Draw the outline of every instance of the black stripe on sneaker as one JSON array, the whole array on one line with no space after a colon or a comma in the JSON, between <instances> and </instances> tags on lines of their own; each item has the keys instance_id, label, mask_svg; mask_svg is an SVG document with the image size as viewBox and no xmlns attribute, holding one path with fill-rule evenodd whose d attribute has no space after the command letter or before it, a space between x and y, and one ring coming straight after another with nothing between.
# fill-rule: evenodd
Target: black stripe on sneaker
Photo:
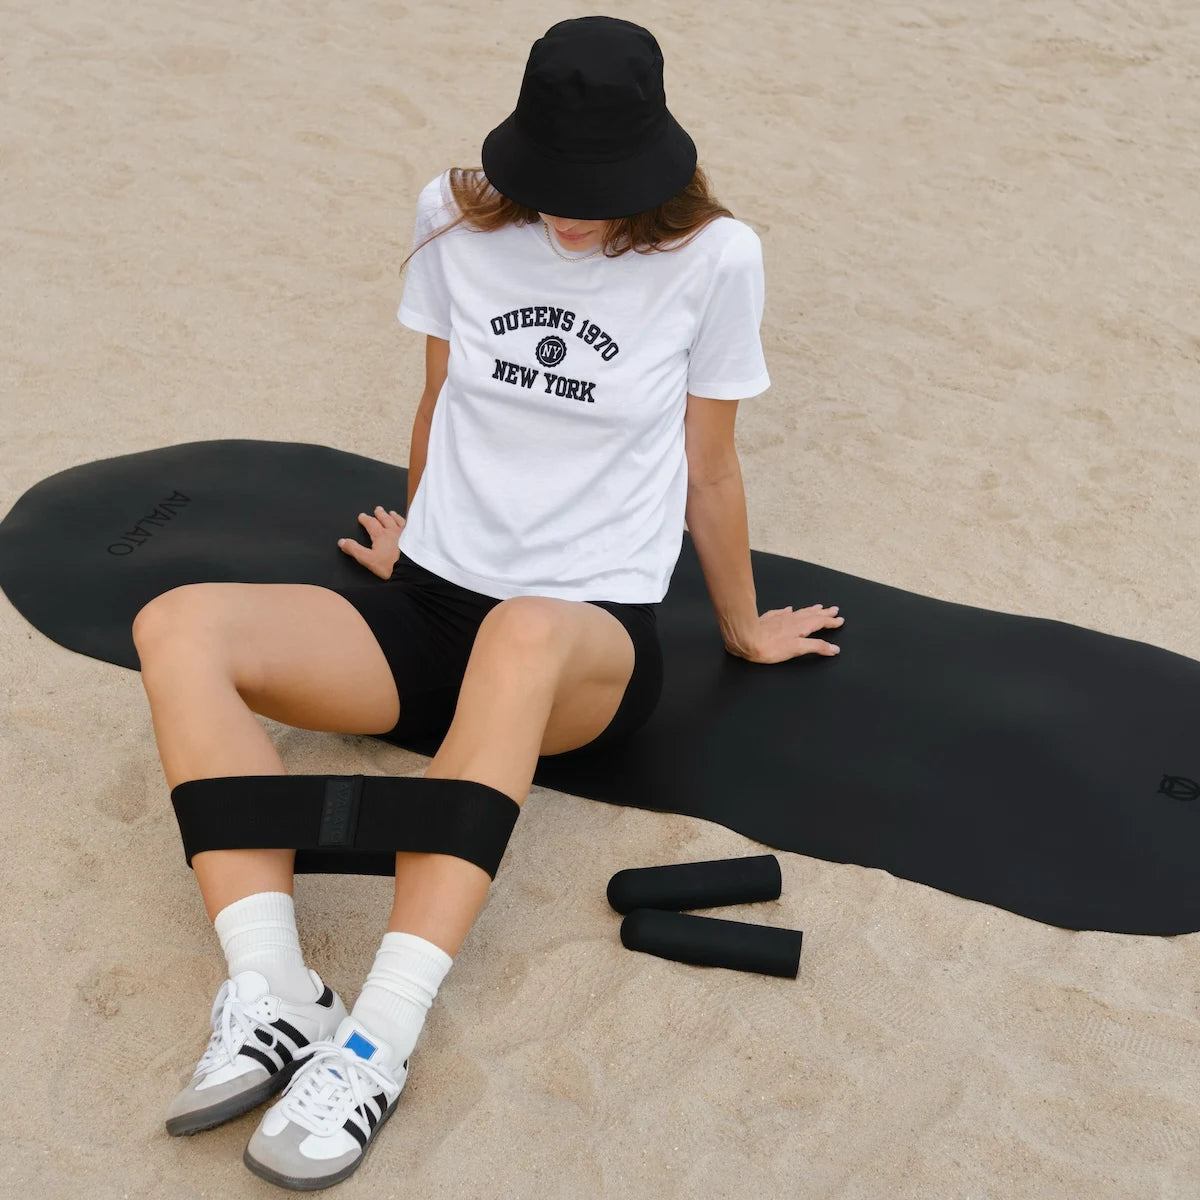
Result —
<instances>
[{"instance_id":1,"label":"black stripe on sneaker","mask_svg":"<svg viewBox=\"0 0 1200 1200\"><path fill-rule=\"evenodd\" d=\"M274 1051L280 1058L285 1066L293 1061L293 1056L286 1045L281 1042L277 1041L274 1047Z\"/></svg>"},{"instance_id":2,"label":"black stripe on sneaker","mask_svg":"<svg viewBox=\"0 0 1200 1200\"><path fill-rule=\"evenodd\" d=\"M379 1119L378 1114L365 1104L361 1110L367 1121L370 1130L373 1131L378 1123Z\"/></svg>"},{"instance_id":3,"label":"black stripe on sneaker","mask_svg":"<svg viewBox=\"0 0 1200 1200\"><path fill-rule=\"evenodd\" d=\"M334 994L331 988L326 984L323 994L316 1000L317 1004L323 1007L331 1008L333 1002Z\"/></svg>"},{"instance_id":4,"label":"black stripe on sneaker","mask_svg":"<svg viewBox=\"0 0 1200 1200\"><path fill-rule=\"evenodd\" d=\"M360 1146L365 1149L367 1137L357 1125L349 1118L344 1123L343 1128L353 1136Z\"/></svg>"},{"instance_id":5,"label":"black stripe on sneaker","mask_svg":"<svg viewBox=\"0 0 1200 1200\"><path fill-rule=\"evenodd\" d=\"M387 1106L387 1099L385 1093L381 1093L371 1098L372 1099L378 1110L381 1117Z\"/></svg>"},{"instance_id":6,"label":"black stripe on sneaker","mask_svg":"<svg viewBox=\"0 0 1200 1200\"><path fill-rule=\"evenodd\" d=\"M304 1047L308 1044L308 1039L295 1028L281 1017L272 1023L273 1027L283 1033L290 1038L297 1049Z\"/></svg>"},{"instance_id":7,"label":"black stripe on sneaker","mask_svg":"<svg viewBox=\"0 0 1200 1200\"><path fill-rule=\"evenodd\" d=\"M255 1060L265 1067L268 1071L272 1075L278 1072L280 1068L278 1064L265 1053L250 1045L243 1045L240 1050L239 1053Z\"/></svg>"}]
</instances>

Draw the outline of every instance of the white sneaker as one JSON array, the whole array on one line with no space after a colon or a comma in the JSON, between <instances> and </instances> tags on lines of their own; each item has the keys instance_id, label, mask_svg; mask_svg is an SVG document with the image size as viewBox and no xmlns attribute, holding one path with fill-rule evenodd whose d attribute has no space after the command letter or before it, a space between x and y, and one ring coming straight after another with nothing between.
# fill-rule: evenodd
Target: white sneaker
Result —
<instances>
[{"instance_id":1,"label":"white sneaker","mask_svg":"<svg viewBox=\"0 0 1200 1200\"><path fill-rule=\"evenodd\" d=\"M245 1112L274 1095L288 1083L312 1043L329 1038L347 1014L341 999L310 969L309 973L319 997L314 1001L295 1003L270 994L267 979L256 971L246 971L222 983L211 1010L212 1035L188 1085L174 1098L167 1111L166 1128L170 1135L186 1135L209 1129Z\"/></svg>"},{"instance_id":2,"label":"white sneaker","mask_svg":"<svg viewBox=\"0 0 1200 1200\"><path fill-rule=\"evenodd\" d=\"M392 1054L389 1047L349 1016L341 1022L332 1041L314 1045L280 1100L266 1112L244 1153L244 1163L254 1174L281 1186L297 1190L314 1190L337 1184L358 1168L373 1137L393 1112L407 1075L407 1061L394 1073L387 1065Z\"/></svg>"}]
</instances>

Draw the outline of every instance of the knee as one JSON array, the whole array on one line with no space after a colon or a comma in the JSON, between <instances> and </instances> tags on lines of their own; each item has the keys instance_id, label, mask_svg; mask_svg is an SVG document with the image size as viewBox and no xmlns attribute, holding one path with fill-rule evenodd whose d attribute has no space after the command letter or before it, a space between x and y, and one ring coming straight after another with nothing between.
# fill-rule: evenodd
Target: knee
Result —
<instances>
[{"instance_id":1,"label":"knee","mask_svg":"<svg viewBox=\"0 0 1200 1200\"><path fill-rule=\"evenodd\" d=\"M523 596L503 601L490 611L480 626L476 642L494 653L524 660L552 662L556 653L566 648L569 636L569 626L562 611L563 601L543 597Z\"/></svg>"},{"instance_id":2,"label":"knee","mask_svg":"<svg viewBox=\"0 0 1200 1200\"><path fill-rule=\"evenodd\" d=\"M205 594L207 584L193 584L177 587L152 599L135 616L132 627L133 640L142 664L169 646L190 640L212 614L212 603Z\"/></svg>"}]
</instances>

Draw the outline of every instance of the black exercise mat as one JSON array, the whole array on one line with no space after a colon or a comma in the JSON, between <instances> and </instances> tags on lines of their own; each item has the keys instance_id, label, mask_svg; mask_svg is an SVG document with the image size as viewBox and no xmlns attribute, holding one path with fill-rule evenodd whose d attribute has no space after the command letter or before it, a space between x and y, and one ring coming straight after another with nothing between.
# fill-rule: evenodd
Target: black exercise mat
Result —
<instances>
[{"instance_id":1,"label":"black exercise mat","mask_svg":"<svg viewBox=\"0 0 1200 1200\"><path fill-rule=\"evenodd\" d=\"M1161 649L1051 621L1009 615L938 601L778 555L753 553L760 607L838 603L847 617L842 656L763 666L724 654L695 556L687 541L659 620L667 667L664 697L654 719L623 747L543 759L536 782L576 795L712 819L772 847L873 867L1055 925L1136 933L1176 934L1200 930L1200 663ZM171 586L205 579L343 584L371 577L335 548L336 539L357 529L355 514L379 503L400 509L407 490L405 470L328 448L272 442L220 441L175 446L72 468L30 489L0 526L0 584L18 610L52 639L92 656L135 668L129 625L140 605Z\"/></svg>"}]
</instances>

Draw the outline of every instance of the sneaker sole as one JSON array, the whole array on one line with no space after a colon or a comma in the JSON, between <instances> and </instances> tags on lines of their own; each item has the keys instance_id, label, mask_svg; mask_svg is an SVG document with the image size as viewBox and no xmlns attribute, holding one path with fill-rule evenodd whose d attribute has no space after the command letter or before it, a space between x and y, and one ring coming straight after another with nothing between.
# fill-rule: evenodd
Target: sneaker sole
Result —
<instances>
[{"instance_id":1,"label":"sneaker sole","mask_svg":"<svg viewBox=\"0 0 1200 1200\"><path fill-rule=\"evenodd\" d=\"M244 1165L256 1176L283 1188L300 1191L313 1191L325 1189L345 1180L361 1166L383 1127L397 1107L399 1096L390 1107L384 1112L361 1155L348 1166L328 1175L317 1177L303 1177L289 1176L271 1169L250 1156L248 1145L243 1154Z\"/></svg>"},{"instance_id":2,"label":"sneaker sole","mask_svg":"<svg viewBox=\"0 0 1200 1200\"><path fill-rule=\"evenodd\" d=\"M215 1128L253 1109L282 1090L304 1060L298 1058L251 1088L218 1104L170 1118L165 1123L167 1133L172 1136L187 1136Z\"/></svg>"}]
</instances>

